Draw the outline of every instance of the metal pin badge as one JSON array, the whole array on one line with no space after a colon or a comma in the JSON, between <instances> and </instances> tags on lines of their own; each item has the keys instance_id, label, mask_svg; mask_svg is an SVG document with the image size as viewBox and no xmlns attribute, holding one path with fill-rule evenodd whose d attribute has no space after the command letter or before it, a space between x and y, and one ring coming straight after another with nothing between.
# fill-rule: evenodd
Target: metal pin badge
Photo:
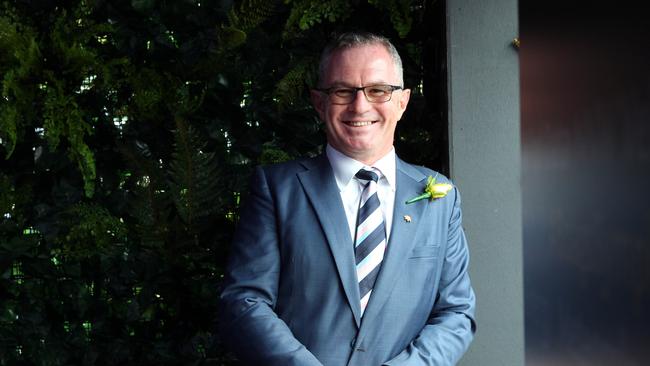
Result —
<instances>
[{"instance_id":1,"label":"metal pin badge","mask_svg":"<svg viewBox=\"0 0 650 366\"><path fill-rule=\"evenodd\" d=\"M411 216L407 215L404 215L403 217L405 222L410 223L412 220Z\"/></svg>"},{"instance_id":2,"label":"metal pin badge","mask_svg":"<svg viewBox=\"0 0 650 366\"><path fill-rule=\"evenodd\" d=\"M521 41L519 37L515 37L512 41L511 43L512 47L513 47L518 51L520 49L521 45Z\"/></svg>"}]
</instances>

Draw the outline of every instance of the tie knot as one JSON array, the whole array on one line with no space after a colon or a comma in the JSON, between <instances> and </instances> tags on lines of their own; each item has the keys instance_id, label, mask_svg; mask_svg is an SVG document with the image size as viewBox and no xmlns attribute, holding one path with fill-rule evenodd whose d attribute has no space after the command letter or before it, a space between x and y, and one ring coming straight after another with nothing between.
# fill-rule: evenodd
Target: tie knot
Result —
<instances>
[{"instance_id":1,"label":"tie knot","mask_svg":"<svg viewBox=\"0 0 650 366\"><path fill-rule=\"evenodd\" d=\"M377 174L374 172L369 170L361 169L356 173L355 177L361 180L368 181L372 181L377 182L379 178Z\"/></svg>"}]
</instances>

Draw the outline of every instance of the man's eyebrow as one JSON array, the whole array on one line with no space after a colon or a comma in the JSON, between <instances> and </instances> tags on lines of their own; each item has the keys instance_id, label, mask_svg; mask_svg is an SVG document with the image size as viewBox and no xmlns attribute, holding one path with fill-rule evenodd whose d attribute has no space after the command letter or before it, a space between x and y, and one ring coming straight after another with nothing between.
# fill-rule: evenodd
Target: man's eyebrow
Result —
<instances>
[{"instance_id":1,"label":"man's eyebrow","mask_svg":"<svg viewBox=\"0 0 650 366\"><path fill-rule=\"evenodd\" d=\"M393 85L389 83L384 81L372 81L365 84L359 86L341 81L335 81L337 82L332 82L329 87L332 88L337 88L341 87L346 88L350 88L363 87L379 85Z\"/></svg>"},{"instance_id":2,"label":"man's eyebrow","mask_svg":"<svg viewBox=\"0 0 650 366\"><path fill-rule=\"evenodd\" d=\"M350 88L357 87L353 85L348 83L338 81L329 84L330 86L328 87L333 88L338 88L342 87L346 88Z\"/></svg>"}]
</instances>

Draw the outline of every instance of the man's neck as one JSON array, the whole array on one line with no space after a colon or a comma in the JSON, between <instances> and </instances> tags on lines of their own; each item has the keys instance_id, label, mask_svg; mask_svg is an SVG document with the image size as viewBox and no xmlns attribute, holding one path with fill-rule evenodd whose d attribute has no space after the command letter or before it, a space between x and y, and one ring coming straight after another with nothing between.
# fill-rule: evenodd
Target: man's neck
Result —
<instances>
[{"instance_id":1,"label":"man's neck","mask_svg":"<svg viewBox=\"0 0 650 366\"><path fill-rule=\"evenodd\" d=\"M340 154L359 162L365 166L370 166L368 167L375 166L376 162L384 158L390 154L394 151L394 147L391 146L391 148L382 154L378 155L369 156L349 155L344 152L337 149L328 143L327 148L331 149Z\"/></svg>"}]
</instances>

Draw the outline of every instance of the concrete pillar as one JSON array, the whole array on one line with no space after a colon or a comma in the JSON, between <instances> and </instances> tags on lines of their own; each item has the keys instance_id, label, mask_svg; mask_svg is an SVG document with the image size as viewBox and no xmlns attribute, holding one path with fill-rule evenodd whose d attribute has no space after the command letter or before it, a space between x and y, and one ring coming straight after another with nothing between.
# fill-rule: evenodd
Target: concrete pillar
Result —
<instances>
[{"instance_id":1,"label":"concrete pillar","mask_svg":"<svg viewBox=\"0 0 650 366\"><path fill-rule=\"evenodd\" d=\"M524 347L522 223L520 173L520 136L519 69L517 50L510 44L518 34L517 0L447 0L447 24L450 169L452 178L461 191L465 230L470 244L471 258L470 274L477 297L477 312L478 330L474 342L459 364L463 366L517 366L525 364Z\"/></svg>"}]
</instances>

